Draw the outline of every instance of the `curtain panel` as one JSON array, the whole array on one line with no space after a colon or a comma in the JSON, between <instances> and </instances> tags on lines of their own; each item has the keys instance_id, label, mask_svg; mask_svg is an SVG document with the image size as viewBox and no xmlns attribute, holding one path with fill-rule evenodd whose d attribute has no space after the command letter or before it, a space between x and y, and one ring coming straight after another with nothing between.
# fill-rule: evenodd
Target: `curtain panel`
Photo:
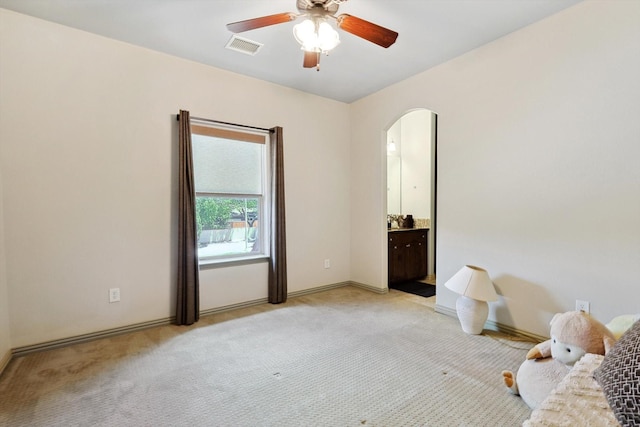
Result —
<instances>
[{"instance_id":1,"label":"curtain panel","mask_svg":"<svg viewBox=\"0 0 640 427\"><path fill-rule=\"evenodd\" d=\"M176 324L181 325L190 325L198 321L199 317L199 267L197 251L197 233L195 209L195 192L192 151L190 121L189 111L181 110L178 117L179 123L179 172L178 243L178 266L177 289Z\"/></svg>"},{"instance_id":2,"label":"curtain panel","mask_svg":"<svg viewBox=\"0 0 640 427\"><path fill-rule=\"evenodd\" d=\"M271 233L268 286L268 301L275 304L285 302L287 298L287 274L286 251L285 206L284 175L283 140L283 130L280 126L270 129L271 194Z\"/></svg>"}]
</instances>

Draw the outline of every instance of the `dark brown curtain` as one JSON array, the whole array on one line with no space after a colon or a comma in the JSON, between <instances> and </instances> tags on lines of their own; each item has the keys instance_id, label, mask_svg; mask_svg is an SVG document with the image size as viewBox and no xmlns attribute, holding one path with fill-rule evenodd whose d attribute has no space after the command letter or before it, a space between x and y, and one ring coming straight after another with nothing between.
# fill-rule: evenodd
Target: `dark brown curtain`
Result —
<instances>
[{"instance_id":1,"label":"dark brown curtain","mask_svg":"<svg viewBox=\"0 0 640 427\"><path fill-rule=\"evenodd\" d=\"M195 191L193 167L190 120L188 111L180 110L179 119L179 206L178 221L178 266L177 289L176 323L180 325L191 325L199 320L199 269L197 253L197 239L195 209Z\"/></svg>"},{"instance_id":2,"label":"dark brown curtain","mask_svg":"<svg viewBox=\"0 0 640 427\"><path fill-rule=\"evenodd\" d=\"M275 127L270 130L271 191L272 210L271 215L271 241L269 265L268 290L268 301L273 304L286 302L287 298L287 278L286 253L285 207L284 174L283 153L283 131L281 127Z\"/></svg>"}]
</instances>

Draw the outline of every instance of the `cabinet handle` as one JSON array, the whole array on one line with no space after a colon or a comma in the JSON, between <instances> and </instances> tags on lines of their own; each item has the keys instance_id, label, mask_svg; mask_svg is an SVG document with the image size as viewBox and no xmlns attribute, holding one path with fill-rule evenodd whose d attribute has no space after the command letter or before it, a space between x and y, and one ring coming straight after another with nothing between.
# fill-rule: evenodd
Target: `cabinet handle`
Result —
<instances>
[{"instance_id":1,"label":"cabinet handle","mask_svg":"<svg viewBox=\"0 0 640 427\"><path fill-rule=\"evenodd\" d=\"M411 244L406 244L406 246L407 248L411 247Z\"/></svg>"}]
</instances>

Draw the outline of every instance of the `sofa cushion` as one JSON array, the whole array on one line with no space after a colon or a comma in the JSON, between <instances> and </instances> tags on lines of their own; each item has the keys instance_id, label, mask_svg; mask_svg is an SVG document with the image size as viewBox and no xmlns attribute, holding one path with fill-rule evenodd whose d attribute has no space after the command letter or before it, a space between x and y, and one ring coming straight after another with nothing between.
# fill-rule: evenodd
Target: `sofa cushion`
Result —
<instances>
[{"instance_id":1,"label":"sofa cushion","mask_svg":"<svg viewBox=\"0 0 640 427\"><path fill-rule=\"evenodd\" d=\"M630 329L626 331L605 357L602 363L594 372L594 376L602 388L609 404L621 426L640 426L640 321L636 321Z\"/></svg>"}]
</instances>

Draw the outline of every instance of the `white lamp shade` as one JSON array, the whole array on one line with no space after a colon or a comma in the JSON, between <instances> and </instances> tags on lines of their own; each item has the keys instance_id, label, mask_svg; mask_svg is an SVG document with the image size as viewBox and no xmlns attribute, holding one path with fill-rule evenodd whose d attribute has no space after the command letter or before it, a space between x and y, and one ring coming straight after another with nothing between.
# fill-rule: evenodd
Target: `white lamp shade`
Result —
<instances>
[{"instance_id":1,"label":"white lamp shade","mask_svg":"<svg viewBox=\"0 0 640 427\"><path fill-rule=\"evenodd\" d=\"M331 50L335 48L340 42L338 33L326 22L322 22L319 26L318 31L318 39L319 47L321 51L326 52Z\"/></svg>"},{"instance_id":2,"label":"white lamp shade","mask_svg":"<svg viewBox=\"0 0 640 427\"><path fill-rule=\"evenodd\" d=\"M496 301L498 297L493 284L489 276L487 271L481 268L469 265L466 265L447 281L445 285L447 288L461 295L480 301Z\"/></svg>"},{"instance_id":3,"label":"white lamp shade","mask_svg":"<svg viewBox=\"0 0 640 427\"><path fill-rule=\"evenodd\" d=\"M315 20L307 19L302 22L294 26L293 30L294 36L301 46L303 50L311 52L328 52L337 46L340 42L338 33L325 21L317 19Z\"/></svg>"}]
</instances>

